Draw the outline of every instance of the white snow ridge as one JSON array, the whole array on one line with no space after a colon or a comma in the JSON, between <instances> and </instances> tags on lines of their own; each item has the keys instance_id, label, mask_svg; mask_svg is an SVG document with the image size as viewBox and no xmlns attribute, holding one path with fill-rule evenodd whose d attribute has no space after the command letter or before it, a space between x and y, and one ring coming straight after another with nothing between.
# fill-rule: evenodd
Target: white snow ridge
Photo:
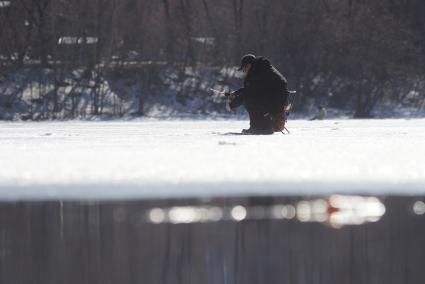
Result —
<instances>
[{"instance_id":1,"label":"white snow ridge","mask_svg":"<svg viewBox=\"0 0 425 284\"><path fill-rule=\"evenodd\" d=\"M271 136L255 136L225 135L229 132L238 132L249 125L247 121L161 121L151 120L108 122L80 122L0 123L0 200L42 199L107 199L201 197L250 195L290 195L301 194L316 195L336 193L391 194L425 194L425 119L407 120L348 120L310 121L290 121L287 125L292 134L277 133Z\"/></svg>"}]
</instances>

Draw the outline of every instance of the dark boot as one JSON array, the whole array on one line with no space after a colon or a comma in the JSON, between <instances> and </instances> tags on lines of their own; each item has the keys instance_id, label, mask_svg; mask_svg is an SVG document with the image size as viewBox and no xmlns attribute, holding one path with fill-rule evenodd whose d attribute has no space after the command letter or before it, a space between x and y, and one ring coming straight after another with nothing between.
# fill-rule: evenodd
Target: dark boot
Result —
<instances>
[{"instance_id":1,"label":"dark boot","mask_svg":"<svg viewBox=\"0 0 425 284\"><path fill-rule=\"evenodd\" d=\"M249 129L245 129L241 132L244 134L253 135L266 135L273 134L274 132L271 117L264 112L259 110L253 109L247 109L249 114L250 120L250 127Z\"/></svg>"},{"instance_id":2,"label":"dark boot","mask_svg":"<svg viewBox=\"0 0 425 284\"><path fill-rule=\"evenodd\" d=\"M249 135L270 135L274 133L273 129L267 130L269 129L254 129L250 128L248 129L244 129L242 130L242 134Z\"/></svg>"}]
</instances>

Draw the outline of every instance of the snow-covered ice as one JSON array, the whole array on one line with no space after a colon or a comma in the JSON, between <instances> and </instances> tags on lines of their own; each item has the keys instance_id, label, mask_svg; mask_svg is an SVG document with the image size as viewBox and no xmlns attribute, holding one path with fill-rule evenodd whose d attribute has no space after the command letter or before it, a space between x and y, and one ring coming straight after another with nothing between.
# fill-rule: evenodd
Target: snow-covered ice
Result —
<instances>
[{"instance_id":1,"label":"snow-covered ice","mask_svg":"<svg viewBox=\"0 0 425 284\"><path fill-rule=\"evenodd\" d=\"M101 122L60 122L0 123L0 199L41 199L64 198L78 199L129 198L196 197L269 194L285 195L300 194L360 193L369 194L425 194L425 119L406 120L362 120L290 121L288 127L292 133L288 135L257 136L223 135L228 132L237 132L248 125L248 121L208 121L204 120L162 121L152 120Z\"/></svg>"}]
</instances>

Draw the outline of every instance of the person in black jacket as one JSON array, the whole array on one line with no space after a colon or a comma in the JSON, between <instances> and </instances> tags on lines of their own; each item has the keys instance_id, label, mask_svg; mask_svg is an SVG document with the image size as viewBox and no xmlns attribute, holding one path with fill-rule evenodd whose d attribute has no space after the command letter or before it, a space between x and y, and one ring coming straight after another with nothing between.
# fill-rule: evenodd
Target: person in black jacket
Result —
<instances>
[{"instance_id":1,"label":"person in black jacket","mask_svg":"<svg viewBox=\"0 0 425 284\"><path fill-rule=\"evenodd\" d=\"M243 56L241 63L239 70L243 70L246 74L244 81L244 87L228 95L228 108L233 109L238 107L244 105L249 114L250 122L250 128L242 131L245 134L272 134L277 131L273 125L273 119L284 115L284 109L287 104L288 93L287 81L277 69L271 64L269 60L263 57L257 57L251 54Z\"/></svg>"}]
</instances>

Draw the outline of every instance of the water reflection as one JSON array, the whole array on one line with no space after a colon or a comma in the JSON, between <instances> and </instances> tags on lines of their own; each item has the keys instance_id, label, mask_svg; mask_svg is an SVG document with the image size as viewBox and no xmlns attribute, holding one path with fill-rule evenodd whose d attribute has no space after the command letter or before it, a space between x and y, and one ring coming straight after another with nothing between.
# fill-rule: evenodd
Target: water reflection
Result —
<instances>
[{"instance_id":1,"label":"water reflection","mask_svg":"<svg viewBox=\"0 0 425 284\"><path fill-rule=\"evenodd\" d=\"M177 224L202 223L225 221L262 220L271 220L276 219L280 220L297 218L299 222L313 222L326 223L335 228L340 228L346 225L360 225L369 222L376 222L380 220L385 213L385 206L378 198L373 197L334 195L328 198L310 199L301 200L293 204L277 204L266 206L246 206L238 205L231 207L222 206L224 207L198 205L200 206L180 206L165 208L154 208L149 210L147 214L147 221L154 224L167 223ZM422 208L420 204L415 204L414 208L415 212L419 212ZM425 203L422 209L425 210Z\"/></svg>"},{"instance_id":2,"label":"water reflection","mask_svg":"<svg viewBox=\"0 0 425 284\"><path fill-rule=\"evenodd\" d=\"M422 201L416 201L413 206L413 212L417 215L424 215L425 213L425 203Z\"/></svg>"},{"instance_id":3,"label":"water reflection","mask_svg":"<svg viewBox=\"0 0 425 284\"><path fill-rule=\"evenodd\" d=\"M335 195L326 197L255 197L166 200L152 200L85 202L74 201L24 202L0 202L0 283L24 284L29 283L55 284L94 283L128 283L181 284L185 283L214 284L231 283L240 284L277 283L299 284L322 283L330 284L411 283L422 283L425 278L425 206L423 197L390 197L350 196Z\"/></svg>"},{"instance_id":4,"label":"water reflection","mask_svg":"<svg viewBox=\"0 0 425 284\"><path fill-rule=\"evenodd\" d=\"M275 219L290 219L288 220L295 218L296 214L296 210L294 206L292 205L274 205L271 210L272 214L271 217Z\"/></svg>"},{"instance_id":5,"label":"water reflection","mask_svg":"<svg viewBox=\"0 0 425 284\"><path fill-rule=\"evenodd\" d=\"M159 224L165 221L166 214L165 213L163 209L159 208L153 208L155 209L151 209L149 215L149 219L152 223L157 224Z\"/></svg>"},{"instance_id":6,"label":"water reflection","mask_svg":"<svg viewBox=\"0 0 425 284\"><path fill-rule=\"evenodd\" d=\"M374 197L348 196L344 196L334 195L329 200L329 223L336 228L342 227L344 225L360 225L369 222L376 222L380 220L385 213L386 209L383 203L378 198Z\"/></svg>"},{"instance_id":7,"label":"water reflection","mask_svg":"<svg viewBox=\"0 0 425 284\"><path fill-rule=\"evenodd\" d=\"M247 213L246 209L242 206L236 206L231 209L231 214L232 218L236 221L241 221L245 219L247 215Z\"/></svg>"}]
</instances>

